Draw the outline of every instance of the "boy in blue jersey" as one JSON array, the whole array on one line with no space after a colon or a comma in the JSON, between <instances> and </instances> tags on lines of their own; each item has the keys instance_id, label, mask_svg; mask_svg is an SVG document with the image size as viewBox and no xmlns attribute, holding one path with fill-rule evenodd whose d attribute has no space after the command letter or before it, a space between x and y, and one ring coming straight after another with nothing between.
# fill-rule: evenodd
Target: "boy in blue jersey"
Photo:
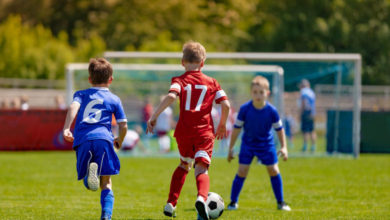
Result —
<instances>
[{"instance_id":1,"label":"boy in blue jersey","mask_svg":"<svg viewBox=\"0 0 390 220\"><path fill-rule=\"evenodd\" d=\"M84 179L84 184L89 190L96 191L100 185L101 191L101 219L111 219L114 200L112 188L111 175L119 174L120 166L119 160L114 150L114 142L116 148L120 148L127 131L127 120L120 100L117 96L110 92L108 88L113 79L112 75L113 71L111 64L103 58L91 59L89 63L89 82L93 85L89 89L77 91L74 95L73 100L68 111L63 131L63 135L66 141L73 142L73 147L76 152L78 180ZM112 115L114 115L119 126L119 137L114 139L111 129ZM70 129L71 125L77 114L74 132L74 137Z\"/></svg>"},{"instance_id":2,"label":"boy in blue jersey","mask_svg":"<svg viewBox=\"0 0 390 220\"><path fill-rule=\"evenodd\" d=\"M233 152L233 148L242 128L244 129L239 157L239 168L232 185L231 196L231 202L228 206L229 211L238 209L238 201L239 195L249 170L250 163L255 155L266 167L271 179L271 183L274 194L277 201L277 209L287 211L291 210L289 206L284 202L283 193L282 179L279 171L277 154L281 155L286 162L288 155L284 131L281 120L275 107L266 101L270 93L268 80L261 76L257 76L252 80L251 89L252 100L246 103L241 106L236 120L231 138L227 160L230 162L234 157ZM281 149L277 153L272 132L272 127L276 130L281 145Z\"/></svg>"},{"instance_id":3,"label":"boy in blue jersey","mask_svg":"<svg viewBox=\"0 0 390 220\"><path fill-rule=\"evenodd\" d=\"M316 147L316 134L314 128L314 118L316 113L315 108L315 103L316 99L314 91L310 88L310 83L307 79L303 79L300 84L300 103L299 101L300 106L301 126L301 130L303 134L304 140L303 146L302 148L302 152L305 152L307 149L307 145L309 138L311 141L311 152L314 152Z\"/></svg>"}]
</instances>

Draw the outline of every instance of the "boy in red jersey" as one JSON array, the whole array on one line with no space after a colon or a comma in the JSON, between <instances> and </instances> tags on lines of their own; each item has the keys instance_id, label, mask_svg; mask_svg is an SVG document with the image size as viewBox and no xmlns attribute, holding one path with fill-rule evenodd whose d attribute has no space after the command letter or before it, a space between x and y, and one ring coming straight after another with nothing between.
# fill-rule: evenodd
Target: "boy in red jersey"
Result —
<instances>
[{"instance_id":1,"label":"boy in red jersey","mask_svg":"<svg viewBox=\"0 0 390 220\"><path fill-rule=\"evenodd\" d=\"M180 116L175 131L174 135L177 141L180 155L180 164L174 172L171 181L169 196L166 206L164 208L164 215L176 217L176 204L187 174L195 159L195 173L198 195L195 205L199 217L205 220L209 219L206 203L209 190L209 183L208 168L210 164L214 141L215 138L221 139L226 137L226 122L230 108L230 105L226 95L216 80L202 73L201 69L204 65L206 54L205 48L199 43L195 42L184 43L182 62L186 72L180 76L172 78L171 84L168 95L163 99L153 114L148 122L147 132L152 132L159 114L167 107L179 96L180 102ZM221 105L222 112L220 121L215 134L211 113L213 101Z\"/></svg>"}]
</instances>

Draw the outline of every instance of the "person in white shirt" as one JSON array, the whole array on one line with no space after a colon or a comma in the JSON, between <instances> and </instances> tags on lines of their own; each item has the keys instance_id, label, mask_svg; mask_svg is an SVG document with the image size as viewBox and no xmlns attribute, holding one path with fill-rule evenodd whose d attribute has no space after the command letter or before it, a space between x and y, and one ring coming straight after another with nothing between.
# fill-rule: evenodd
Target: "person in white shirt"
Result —
<instances>
[{"instance_id":1,"label":"person in white shirt","mask_svg":"<svg viewBox=\"0 0 390 220\"><path fill-rule=\"evenodd\" d=\"M167 107L158 117L156 123L155 130L158 137L158 141L159 145L160 153L166 153L170 151L170 138L168 134L172 127L173 113L173 111L171 107ZM164 97L163 95L160 99L162 100Z\"/></svg>"}]
</instances>

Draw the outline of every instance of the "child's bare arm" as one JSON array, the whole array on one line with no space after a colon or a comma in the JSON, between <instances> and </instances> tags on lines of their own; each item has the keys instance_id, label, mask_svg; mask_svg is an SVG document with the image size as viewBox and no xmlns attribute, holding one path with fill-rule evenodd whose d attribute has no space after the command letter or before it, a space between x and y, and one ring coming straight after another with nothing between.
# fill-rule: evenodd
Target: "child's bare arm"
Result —
<instances>
[{"instance_id":1,"label":"child's bare arm","mask_svg":"<svg viewBox=\"0 0 390 220\"><path fill-rule=\"evenodd\" d=\"M170 92L161 102L147 123L147 128L146 133L153 133L153 129L156 124L157 119L158 117L165 109L166 108L174 102L177 97L177 94L173 92Z\"/></svg>"},{"instance_id":2,"label":"child's bare arm","mask_svg":"<svg viewBox=\"0 0 390 220\"><path fill-rule=\"evenodd\" d=\"M230 104L228 100L224 100L220 103L221 105L221 116L220 120L216 133L216 137L217 139L221 139L226 137L226 122L229 114L230 108Z\"/></svg>"},{"instance_id":3,"label":"child's bare arm","mask_svg":"<svg viewBox=\"0 0 390 220\"><path fill-rule=\"evenodd\" d=\"M234 159L233 149L236 141L241 131L241 128L234 128L231 136L229 148L228 158L227 159L229 163L232 159Z\"/></svg>"},{"instance_id":4,"label":"child's bare arm","mask_svg":"<svg viewBox=\"0 0 390 220\"><path fill-rule=\"evenodd\" d=\"M119 129L119 136L116 138L114 143L116 148L119 149L121 148L122 144L123 141L126 135L128 127L127 126L127 122L120 122L118 123Z\"/></svg>"},{"instance_id":5,"label":"child's bare arm","mask_svg":"<svg viewBox=\"0 0 390 220\"><path fill-rule=\"evenodd\" d=\"M78 112L80 107L80 103L76 102L73 102L70 106L68 110L64 126L63 131L63 135L65 140L71 142L74 140L72 132L71 133L70 128Z\"/></svg>"},{"instance_id":6,"label":"child's bare arm","mask_svg":"<svg viewBox=\"0 0 390 220\"><path fill-rule=\"evenodd\" d=\"M286 161L288 158L288 152L286 144L286 139L284 129L282 128L281 130L277 131L278 138L281 146L281 149L277 153L282 155L284 160Z\"/></svg>"}]
</instances>

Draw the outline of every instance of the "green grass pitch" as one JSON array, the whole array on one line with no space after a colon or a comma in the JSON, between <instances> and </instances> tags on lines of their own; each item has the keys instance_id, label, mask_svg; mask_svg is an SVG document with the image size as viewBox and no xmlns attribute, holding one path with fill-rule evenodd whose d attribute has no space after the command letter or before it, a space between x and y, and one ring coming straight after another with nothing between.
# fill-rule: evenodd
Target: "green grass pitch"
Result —
<instances>
[{"instance_id":1,"label":"green grass pitch","mask_svg":"<svg viewBox=\"0 0 390 220\"><path fill-rule=\"evenodd\" d=\"M285 199L291 206L292 212L277 211L269 179L263 166L253 163L239 200L240 208L236 211L225 211L220 219L390 219L390 155L361 155L360 159L336 158L297 158L290 158L288 162L279 162L284 184ZM74 152L1 152L0 157L0 219L100 219L100 193L86 190L81 181L76 181L75 156ZM168 219L161 213L167 197L171 175L178 163L178 158L143 158L121 157L122 166L120 175L112 177L115 200L113 219ZM231 184L237 169L237 159L229 165L224 158L214 158L209 172L211 183L210 191L218 192L225 200L225 206L229 201ZM196 219L194 204L196 197L196 187L192 171L191 171L182 190L178 205L178 219Z\"/></svg>"}]
</instances>

